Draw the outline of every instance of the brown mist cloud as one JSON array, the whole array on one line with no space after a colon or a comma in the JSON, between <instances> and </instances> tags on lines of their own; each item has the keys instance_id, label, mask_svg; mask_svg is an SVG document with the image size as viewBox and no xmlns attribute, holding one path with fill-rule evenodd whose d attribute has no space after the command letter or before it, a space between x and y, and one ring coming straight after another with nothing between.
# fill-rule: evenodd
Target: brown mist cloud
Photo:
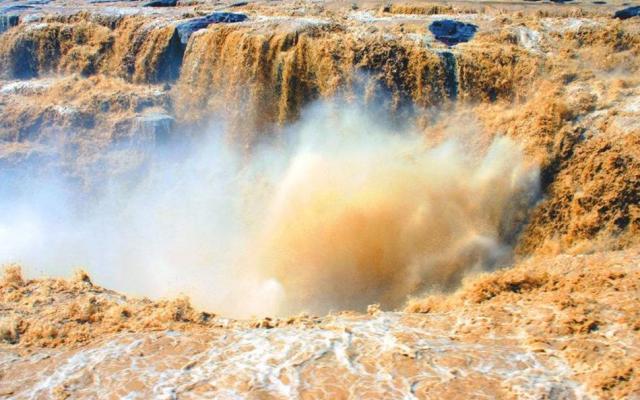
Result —
<instances>
[{"instance_id":1,"label":"brown mist cloud","mask_svg":"<svg viewBox=\"0 0 640 400\"><path fill-rule=\"evenodd\" d=\"M332 309L359 309L378 301L385 307L398 307L407 296L434 286L447 289L455 286L466 272L484 269L509 256L509 240L537 189L537 170L526 166L517 145L505 138L498 139L486 149L476 149L462 138L433 146L409 129L390 128L358 107L337 105L311 107L299 123L291 127L280 143L261 146L248 159L219 139L221 131L215 129L190 155L177 161L174 156L157 155L146 178L134 185L116 180L103 194L86 197L58 182L24 181L28 196L3 202L5 219L0 227L2 262L22 262L31 273L66 274L77 265L84 265L97 282L131 294L161 297L187 294L199 306L234 316L280 314L304 311L322 313ZM37 186L37 197L27 191Z\"/></svg>"},{"instance_id":2,"label":"brown mist cloud","mask_svg":"<svg viewBox=\"0 0 640 400\"><path fill-rule=\"evenodd\" d=\"M322 113L305 128L303 135L318 137L324 131L322 140L297 152L290 162L269 205L267 219L257 245L256 258L262 272L277 279L283 288L285 313L298 311L301 305L319 313L332 309L361 308L378 301L386 307L400 306L408 294L433 286L448 288L456 284L465 272L486 267L509 253L503 240L518 219L524 199L535 195L537 171L525 166L519 148L508 139L497 139L486 152L466 148L460 143L450 141L433 148L426 148L423 139L419 136L390 134L368 119L346 111L335 123Z\"/></svg>"}]
</instances>

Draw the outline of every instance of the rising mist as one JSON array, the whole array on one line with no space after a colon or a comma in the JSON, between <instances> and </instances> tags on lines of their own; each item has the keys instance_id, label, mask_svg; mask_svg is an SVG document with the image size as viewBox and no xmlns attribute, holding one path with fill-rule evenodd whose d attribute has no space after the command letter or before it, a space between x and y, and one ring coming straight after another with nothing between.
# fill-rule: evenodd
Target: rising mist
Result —
<instances>
[{"instance_id":1,"label":"rising mist","mask_svg":"<svg viewBox=\"0 0 640 400\"><path fill-rule=\"evenodd\" d=\"M433 146L411 128L390 127L362 109L341 104L326 104L310 107L299 122L287 128L279 139L259 146L249 154L226 142L224 126L213 126L206 135L200 135L186 156L173 154L170 148L158 149L150 157L147 173L133 184L128 178L110 180L97 193L88 193L61 180L39 176L6 176L0 208L0 262L21 262L30 275L69 275L73 269L82 265L99 284L131 294L158 297L187 294L198 306L235 317L308 311L318 313L341 309L360 309L374 302L389 308L400 306L409 295L432 289L450 289L467 273L493 267L509 260L511 237L523 221L523 214L537 194L538 170L525 164L519 146L505 138L498 138L486 149L474 148L462 137Z\"/></svg>"}]
</instances>

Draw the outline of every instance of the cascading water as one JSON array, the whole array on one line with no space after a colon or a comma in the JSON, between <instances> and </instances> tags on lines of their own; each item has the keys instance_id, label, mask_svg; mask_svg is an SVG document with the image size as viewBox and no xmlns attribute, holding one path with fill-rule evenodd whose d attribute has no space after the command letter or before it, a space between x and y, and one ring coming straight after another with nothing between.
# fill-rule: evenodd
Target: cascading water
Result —
<instances>
[{"instance_id":1,"label":"cascading water","mask_svg":"<svg viewBox=\"0 0 640 400\"><path fill-rule=\"evenodd\" d=\"M15 398L465 398L476 396L496 398L632 398L640 387L633 367L640 358L638 328L638 186L640 38L633 18L612 20L614 5L452 2L448 5L305 2L234 3L154 2L154 8L131 3L31 0L0 9L0 262L14 262L0 278L0 396ZM63 281L79 265L87 270Z\"/></svg>"},{"instance_id":2,"label":"cascading water","mask_svg":"<svg viewBox=\"0 0 640 400\"><path fill-rule=\"evenodd\" d=\"M454 53L450 51L441 51L439 54L442 60L445 72L445 88L447 96L450 100L455 101L457 100L459 83L458 76L458 70L456 58Z\"/></svg>"}]
</instances>

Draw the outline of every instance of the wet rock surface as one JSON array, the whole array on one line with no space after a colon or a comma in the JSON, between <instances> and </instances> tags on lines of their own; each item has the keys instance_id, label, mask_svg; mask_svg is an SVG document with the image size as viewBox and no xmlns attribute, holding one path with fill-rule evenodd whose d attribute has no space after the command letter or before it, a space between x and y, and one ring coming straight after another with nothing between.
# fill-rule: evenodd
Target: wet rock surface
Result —
<instances>
[{"instance_id":1,"label":"wet rock surface","mask_svg":"<svg viewBox=\"0 0 640 400\"><path fill-rule=\"evenodd\" d=\"M178 24L176 28L180 38L181 43L186 45L191 35L197 31L205 28L212 24L225 23L235 23L247 20L247 16L243 14L223 12L216 12L204 17L192 19Z\"/></svg>"}]
</instances>

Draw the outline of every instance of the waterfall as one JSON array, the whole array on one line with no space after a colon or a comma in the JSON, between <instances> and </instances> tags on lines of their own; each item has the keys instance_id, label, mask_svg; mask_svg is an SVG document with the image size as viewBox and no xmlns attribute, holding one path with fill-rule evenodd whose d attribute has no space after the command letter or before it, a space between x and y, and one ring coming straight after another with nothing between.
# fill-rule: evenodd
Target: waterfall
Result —
<instances>
[{"instance_id":1,"label":"waterfall","mask_svg":"<svg viewBox=\"0 0 640 400\"><path fill-rule=\"evenodd\" d=\"M442 51L438 53L442 61L443 66L445 71L445 82L444 87L448 98L453 101L456 101L458 96L458 87L459 83L458 72L458 66L456 58L454 54L450 51Z\"/></svg>"}]
</instances>

